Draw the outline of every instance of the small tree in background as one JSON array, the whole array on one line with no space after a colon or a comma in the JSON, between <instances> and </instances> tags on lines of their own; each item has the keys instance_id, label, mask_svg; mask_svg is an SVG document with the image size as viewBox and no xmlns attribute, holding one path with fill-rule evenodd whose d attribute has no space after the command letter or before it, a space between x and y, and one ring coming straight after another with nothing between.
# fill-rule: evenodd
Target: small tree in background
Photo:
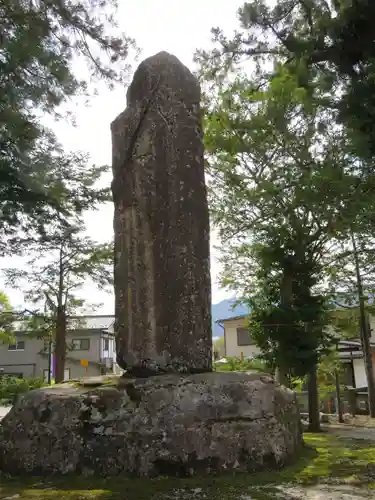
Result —
<instances>
[{"instance_id":1,"label":"small tree in background","mask_svg":"<svg viewBox=\"0 0 375 500\"><path fill-rule=\"evenodd\" d=\"M39 311L28 317L29 328L41 335L45 334L46 338L53 337L55 345L56 373L56 383L64 380L64 368L67 349L66 336L68 325L68 317L75 314L85 306L86 302L80 295L80 291L86 282L90 281L101 289L107 289L112 282L113 264L113 251L112 244L99 244L83 234L84 229L83 224L63 231L57 230L48 236L47 241L36 255L28 261L23 270L15 269L7 269L5 273L9 286L19 287L24 290L25 301L42 307L42 313Z\"/></svg>"},{"instance_id":2,"label":"small tree in background","mask_svg":"<svg viewBox=\"0 0 375 500\"><path fill-rule=\"evenodd\" d=\"M8 296L2 291L0 291L0 343L11 343L14 339L13 330L14 332L14 319L16 314L10 303Z\"/></svg>"}]
</instances>

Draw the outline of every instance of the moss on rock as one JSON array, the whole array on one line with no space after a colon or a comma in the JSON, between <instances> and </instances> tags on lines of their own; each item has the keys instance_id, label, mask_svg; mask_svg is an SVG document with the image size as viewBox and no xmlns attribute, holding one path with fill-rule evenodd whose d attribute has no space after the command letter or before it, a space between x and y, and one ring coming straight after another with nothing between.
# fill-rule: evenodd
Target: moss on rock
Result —
<instances>
[{"instance_id":1,"label":"moss on rock","mask_svg":"<svg viewBox=\"0 0 375 500\"><path fill-rule=\"evenodd\" d=\"M272 378L264 375L239 373L208 373L197 375L168 375L139 379L104 377L46 388L27 394L5 418L0 430L0 461L4 471L50 474L76 472L85 475L106 475L128 474L148 476L169 474L187 476L203 473L279 468L294 457L302 443L299 413L294 393L274 382Z\"/></svg>"}]
</instances>

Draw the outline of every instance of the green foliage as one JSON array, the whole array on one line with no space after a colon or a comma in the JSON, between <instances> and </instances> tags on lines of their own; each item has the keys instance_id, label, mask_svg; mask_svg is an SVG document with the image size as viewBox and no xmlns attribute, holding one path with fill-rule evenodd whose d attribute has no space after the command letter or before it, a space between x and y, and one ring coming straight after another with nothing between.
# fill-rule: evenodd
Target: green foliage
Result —
<instances>
[{"instance_id":1,"label":"green foliage","mask_svg":"<svg viewBox=\"0 0 375 500\"><path fill-rule=\"evenodd\" d=\"M264 373L272 373L272 370L263 360L255 358L253 359L242 359L235 357L226 357L227 363L215 363L215 371L258 371Z\"/></svg>"},{"instance_id":2,"label":"green foliage","mask_svg":"<svg viewBox=\"0 0 375 500\"><path fill-rule=\"evenodd\" d=\"M291 380L291 384L290 384L292 389L297 392L301 392L304 390L306 383L306 379L305 377L303 378L292 378Z\"/></svg>"},{"instance_id":3,"label":"green foliage","mask_svg":"<svg viewBox=\"0 0 375 500\"><path fill-rule=\"evenodd\" d=\"M329 394L335 394L336 388L336 384L335 380L336 372L338 373L340 385L343 389L343 384L341 384L341 378L343 367L336 349L331 349L320 361L319 365L318 363L317 375L319 390L319 394L322 399L326 398Z\"/></svg>"},{"instance_id":4,"label":"green foliage","mask_svg":"<svg viewBox=\"0 0 375 500\"><path fill-rule=\"evenodd\" d=\"M63 228L56 228L48 237L42 248L36 247L33 255L22 269L8 269L4 271L9 286L23 289L25 301L32 304L36 307L36 311L28 311L23 318L23 329L30 332L40 338L49 339L54 342L54 350L56 358L56 382L63 381L65 358L68 347L66 341L66 332L69 327L68 317L75 314L85 307L95 308L93 304L87 304L81 295L83 284L91 283L101 289L107 289L112 284L113 266L113 247L111 243L101 244L84 235L84 225L80 224L67 230Z\"/></svg>"},{"instance_id":5,"label":"green foliage","mask_svg":"<svg viewBox=\"0 0 375 500\"><path fill-rule=\"evenodd\" d=\"M313 110L308 113L301 105L301 97L295 82L285 77L282 86L280 81L272 81L268 89L255 91L253 82L240 74L234 82L219 86L215 101L207 106L205 138L209 153L208 162L211 214L223 242L221 247L223 268L222 283L237 293L252 309L250 328L254 339L270 366L280 367L294 375L304 375L316 362L330 340L323 329L328 322L325 312L325 300L316 288L321 282L327 244L333 224L341 215L338 209L344 194L337 187L337 165L331 161L337 157L342 161L341 174L351 161L340 157L340 147L345 147L343 138L339 131L330 131L325 117ZM281 299L285 280L290 282L287 300ZM350 166L343 182L344 189L348 189ZM316 148L318 141L323 147Z\"/></svg>"},{"instance_id":6,"label":"green foliage","mask_svg":"<svg viewBox=\"0 0 375 500\"><path fill-rule=\"evenodd\" d=\"M116 30L115 14L117 5L115 0L43 1L6 0L1 2L0 93L0 120L3 125L0 138L0 206L1 210L0 253L12 253L23 250L20 245L41 234L45 236L50 224L67 225L67 221L88 208L94 208L97 203L109 199L109 189L97 189L96 183L105 168L87 165L87 158L81 154L65 154L52 133L43 126L40 119L42 113L52 113L55 117L61 109L60 105L72 97L87 91L88 82L98 77L110 83L122 81L127 71L126 58L132 41ZM88 68L88 81L75 75L72 67L78 63Z\"/></svg>"},{"instance_id":7,"label":"green foliage","mask_svg":"<svg viewBox=\"0 0 375 500\"><path fill-rule=\"evenodd\" d=\"M97 243L89 237L84 235L85 228L82 223L66 230L57 228L48 235L48 239L42 247L36 246L30 249L30 257L23 269L8 269L4 271L9 287L20 287L23 291L26 302L39 306L44 305L39 315L31 315L30 320L35 330L42 329L41 318L50 317L55 318L58 307L62 307L67 314L72 315L84 307L85 301L79 297L79 292L83 285L89 280L101 289L107 289L112 283L113 247L111 243Z\"/></svg>"},{"instance_id":8,"label":"green foliage","mask_svg":"<svg viewBox=\"0 0 375 500\"><path fill-rule=\"evenodd\" d=\"M337 309L330 311L331 324L336 328L342 338L347 339L359 339L359 320L360 322L359 307L352 307L354 308Z\"/></svg>"},{"instance_id":9,"label":"green foliage","mask_svg":"<svg viewBox=\"0 0 375 500\"><path fill-rule=\"evenodd\" d=\"M355 264L354 255L356 254L358 260L359 270L363 292L361 298L364 302L368 312L374 314L375 310L375 306L369 303L369 296L373 295L375 291L375 242L372 236L372 212L357 217L357 221L353 216L353 227L358 222L358 226L362 227L361 232L352 235L355 240L355 253L351 241L344 240L338 245L337 256L331 263L327 270L328 283L331 290L339 290L340 292L336 294L335 305L339 308L332 314L334 321L349 332L350 328L356 325L357 331L355 337L359 336L358 329L360 314L359 308L358 283L355 271ZM367 223L369 228L364 227Z\"/></svg>"},{"instance_id":10,"label":"green foliage","mask_svg":"<svg viewBox=\"0 0 375 500\"><path fill-rule=\"evenodd\" d=\"M46 385L43 380L43 378L36 378L24 379L11 376L4 375L0 377L0 398L1 404L13 404L17 398L17 397L30 391L34 389L40 388Z\"/></svg>"},{"instance_id":11,"label":"green foliage","mask_svg":"<svg viewBox=\"0 0 375 500\"><path fill-rule=\"evenodd\" d=\"M198 52L197 57L203 82L205 110L205 137L212 218L221 238L222 284L235 292L239 298L248 303L252 309L251 324L252 335L268 363L301 377L314 367L333 340L324 327L329 323L326 298L327 275L334 267L334 261L341 265L343 248L352 234L370 236L373 224L375 175L373 162L353 149L353 138L341 124L340 98L348 88L338 75L339 68L325 64L330 59L311 60L320 49L324 52L327 42L336 36L329 26L334 12L323 1L301 2L278 1L274 7L262 1L247 2L239 12L241 29L229 40L220 29L213 30L216 47L210 52ZM341 10L334 23L342 21ZM249 59L256 64L242 64Z\"/></svg>"},{"instance_id":12,"label":"green foliage","mask_svg":"<svg viewBox=\"0 0 375 500\"><path fill-rule=\"evenodd\" d=\"M375 4L370 0L365 0L350 2L317 0L301 1L279 0L271 4L265 0L256 0L245 3L238 13L240 28L232 38L228 38L219 28L212 30L216 47L212 52L200 51L196 57L201 61L204 74L210 78L225 79L227 71L250 60L258 76L258 86L271 78L285 87L285 73L298 83L298 94L304 97L306 105L334 109L337 113L339 121L343 123L351 137L352 146L358 156L365 158L373 158L375 151L375 134L373 125L375 114L374 97L375 93L374 72L375 48L372 23L375 13ZM282 77L280 82L280 67L282 67Z\"/></svg>"},{"instance_id":13,"label":"green foliage","mask_svg":"<svg viewBox=\"0 0 375 500\"><path fill-rule=\"evenodd\" d=\"M13 324L16 314L11 305L8 297L4 292L0 291L0 343L9 343L14 340L13 333Z\"/></svg>"},{"instance_id":14,"label":"green foliage","mask_svg":"<svg viewBox=\"0 0 375 500\"><path fill-rule=\"evenodd\" d=\"M323 295L317 293L313 294L312 290L317 286L321 277L321 263L311 260L306 249L294 247L294 241L286 240L277 242L273 240L268 242L268 246L257 246L257 259L254 263L258 270L255 274L256 282L252 285L257 287L257 293L252 297L247 299L251 311L249 325L252 333L252 337L260 348L264 359L275 368L280 368L291 376L298 377L306 375L318 361L330 345L333 339L326 329L328 322L327 308L326 301ZM291 244L287 250L286 246L287 241Z\"/></svg>"}]
</instances>

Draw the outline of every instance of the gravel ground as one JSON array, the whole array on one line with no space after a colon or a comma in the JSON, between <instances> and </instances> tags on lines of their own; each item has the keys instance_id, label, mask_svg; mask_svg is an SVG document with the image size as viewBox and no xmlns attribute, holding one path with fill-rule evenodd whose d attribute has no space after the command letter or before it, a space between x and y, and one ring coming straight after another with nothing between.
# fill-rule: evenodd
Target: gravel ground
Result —
<instances>
[{"instance_id":1,"label":"gravel ground","mask_svg":"<svg viewBox=\"0 0 375 500\"><path fill-rule=\"evenodd\" d=\"M323 426L322 425L323 429L329 430L330 434L333 434L344 438L351 439L361 439L369 441L375 441L375 428L363 427L364 428L358 427L354 427L347 425L334 424L327 426ZM375 493L374 496L375 499Z\"/></svg>"},{"instance_id":2,"label":"gravel ground","mask_svg":"<svg viewBox=\"0 0 375 500\"><path fill-rule=\"evenodd\" d=\"M280 492L275 494L275 500L352 500L365 500L374 498L374 492L367 489L354 488L353 486L339 485L325 486L327 485L316 485L318 486L300 487L280 487L278 488Z\"/></svg>"}]
</instances>

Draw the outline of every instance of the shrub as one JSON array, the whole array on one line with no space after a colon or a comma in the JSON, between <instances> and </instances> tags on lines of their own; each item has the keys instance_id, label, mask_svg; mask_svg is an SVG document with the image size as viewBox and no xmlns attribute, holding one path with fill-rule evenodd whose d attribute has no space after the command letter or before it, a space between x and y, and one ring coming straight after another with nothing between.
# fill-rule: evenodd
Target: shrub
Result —
<instances>
[{"instance_id":1,"label":"shrub","mask_svg":"<svg viewBox=\"0 0 375 500\"><path fill-rule=\"evenodd\" d=\"M0 401L4 404L12 404L16 401L19 396L28 392L31 390L39 388L45 385L43 378L38 378L24 379L11 376L4 375L0 377Z\"/></svg>"},{"instance_id":2,"label":"shrub","mask_svg":"<svg viewBox=\"0 0 375 500\"><path fill-rule=\"evenodd\" d=\"M215 363L215 367L216 371L258 371L264 373L271 373L271 369L260 359L255 358L251 359L245 359L241 361L241 359L236 357L227 357L227 363Z\"/></svg>"}]
</instances>

